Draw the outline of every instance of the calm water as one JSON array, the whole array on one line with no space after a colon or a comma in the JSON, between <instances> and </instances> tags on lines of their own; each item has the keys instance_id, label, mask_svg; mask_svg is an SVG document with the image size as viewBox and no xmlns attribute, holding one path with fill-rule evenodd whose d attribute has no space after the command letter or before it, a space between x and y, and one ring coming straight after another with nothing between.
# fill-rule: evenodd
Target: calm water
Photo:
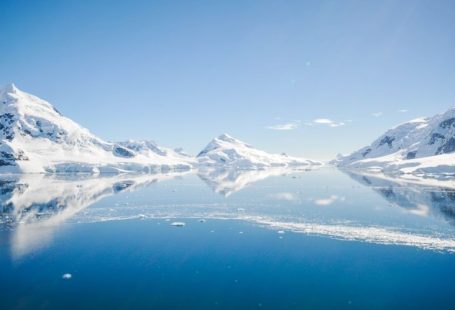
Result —
<instances>
[{"instance_id":1,"label":"calm water","mask_svg":"<svg viewBox=\"0 0 455 310\"><path fill-rule=\"evenodd\" d=\"M277 170L253 172L225 171L138 176L69 177L19 176L5 177L0 180L0 198L2 206L0 233L0 309L6 309L117 309L137 308L198 309L282 309L327 308L335 309L420 308L454 309L453 284L455 273L455 193L452 181L414 180L410 181L350 173L326 168L312 171L295 171ZM64 279L63 274L71 274L70 279Z\"/></svg>"}]
</instances>

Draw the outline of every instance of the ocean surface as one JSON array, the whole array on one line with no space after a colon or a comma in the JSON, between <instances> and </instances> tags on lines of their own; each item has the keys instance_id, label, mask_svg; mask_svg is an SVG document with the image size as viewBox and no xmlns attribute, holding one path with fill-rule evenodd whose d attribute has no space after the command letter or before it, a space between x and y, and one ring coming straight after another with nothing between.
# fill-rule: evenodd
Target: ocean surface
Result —
<instances>
[{"instance_id":1,"label":"ocean surface","mask_svg":"<svg viewBox=\"0 0 455 310\"><path fill-rule=\"evenodd\" d=\"M0 309L285 309L455 309L454 287L455 271L455 188L451 180L402 179L322 168L315 170L296 170L276 169L260 171L213 170L150 175L56 176L28 175L0 177Z\"/></svg>"}]
</instances>

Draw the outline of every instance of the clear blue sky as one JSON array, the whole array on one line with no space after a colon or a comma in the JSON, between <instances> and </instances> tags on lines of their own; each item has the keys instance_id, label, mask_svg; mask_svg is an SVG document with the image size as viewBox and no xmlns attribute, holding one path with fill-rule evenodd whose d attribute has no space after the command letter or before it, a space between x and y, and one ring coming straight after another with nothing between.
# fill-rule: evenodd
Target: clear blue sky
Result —
<instances>
[{"instance_id":1,"label":"clear blue sky","mask_svg":"<svg viewBox=\"0 0 455 310\"><path fill-rule=\"evenodd\" d=\"M323 159L331 158L338 152L350 152L370 142L389 127L412 118L440 113L455 104L455 1L376 1L266 1L0 1L0 84L14 82L19 88L48 100L66 115L106 140L137 139L152 139L163 145L183 148L195 154L213 137L225 132L266 150ZM275 130L268 127L281 125L292 130Z\"/></svg>"}]
</instances>

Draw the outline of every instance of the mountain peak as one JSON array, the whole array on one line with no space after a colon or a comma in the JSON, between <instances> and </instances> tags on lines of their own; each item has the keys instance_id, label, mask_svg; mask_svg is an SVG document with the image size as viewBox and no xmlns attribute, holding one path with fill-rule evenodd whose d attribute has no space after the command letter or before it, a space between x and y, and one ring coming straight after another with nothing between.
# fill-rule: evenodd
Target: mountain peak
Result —
<instances>
[{"instance_id":1,"label":"mountain peak","mask_svg":"<svg viewBox=\"0 0 455 310\"><path fill-rule=\"evenodd\" d=\"M418 118L401 124L389 130L378 138L371 144L361 149L346 156L339 157L332 162L339 166L373 169L392 170L404 169L406 167L406 173L413 171L424 171L423 163L425 162L428 167L428 171L440 165L448 168L447 162L443 164L441 159L431 159L436 155L455 154L455 108L452 107L442 114L438 114L432 117ZM402 168L397 168L400 164Z\"/></svg>"},{"instance_id":2,"label":"mountain peak","mask_svg":"<svg viewBox=\"0 0 455 310\"><path fill-rule=\"evenodd\" d=\"M237 141L237 139L233 138L233 137L226 133L221 134L217 139L220 140L230 142Z\"/></svg>"},{"instance_id":3,"label":"mountain peak","mask_svg":"<svg viewBox=\"0 0 455 310\"><path fill-rule=\"evenodd\" d=\"M114 143L107 142L97 137L75 122L63 116L48 102L21 90L11 83L0 88L0 173L17 173L28 172L32 173L77 172L97 173L101 171L112 172L139 172L175 169L191 169L191 159L159 147L152 141L127 142L125 146Z\"/></svg>"},{"instance_id":4,"label":"mountain peak","mask_svg":"<svg viewBox=\"0 0 455 310\"><path fill-rule=\"evenodd\" d=\"M197 156L199 164L203 166L220 166L239 169L261 169L269 167L288 167L301 166L320 165L321 163L301 158L292 157L285 154L271 154L253 147L227 134L223 134L212 140Z\"/></svg>"},{"instance_id":5,"label":"mountain peak","mask_svg":"<svg viewBox=\"0 0 455 310\"><path fill-rule=\"evenodd\" d=\"M0 93L17 93L19 90L14 83L9 83L2 87L0 87Z\"/></svg>"}]
</instances>

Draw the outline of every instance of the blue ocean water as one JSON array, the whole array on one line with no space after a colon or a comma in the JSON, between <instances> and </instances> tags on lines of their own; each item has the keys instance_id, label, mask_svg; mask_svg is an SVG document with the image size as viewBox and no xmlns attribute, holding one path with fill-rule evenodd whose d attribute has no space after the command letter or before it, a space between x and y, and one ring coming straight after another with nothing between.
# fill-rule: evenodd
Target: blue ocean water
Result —
<instances>
[{"instance_id":1,"label":"blue ocean water","mask_svg":"<svg viewBox=\"0 0 455 310\"><path fill-rule=\"evenodd\" d=\"M162 175L116 176L4 176L0 183L0 197L2 205L0 239L0 309L122 309L141 308L164 309L315 309L374 309L395 308L424 309L428 308L455 309L452 280L455 275L455 191L447 186L325 169L310 171L288 171L280 169L267 171L201 171L197 173L175 173Z\"/></svg>"}]
</instances>

